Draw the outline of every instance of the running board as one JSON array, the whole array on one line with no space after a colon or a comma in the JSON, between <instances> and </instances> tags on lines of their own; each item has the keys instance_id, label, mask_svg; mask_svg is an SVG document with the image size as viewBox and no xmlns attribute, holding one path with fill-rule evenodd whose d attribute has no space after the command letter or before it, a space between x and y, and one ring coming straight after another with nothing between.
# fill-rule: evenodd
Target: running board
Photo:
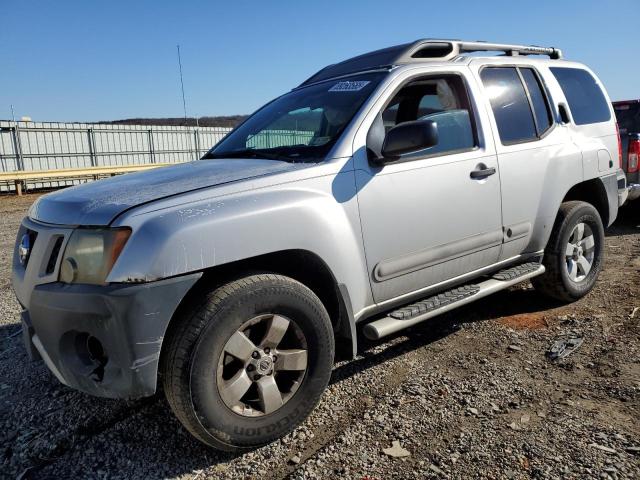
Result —
<instances>
[{"instance_id":1,"label":"running board","mask_svg":"<svg viewBox=\"0 0 640 480\"><path fill-rule=\"evenodd\" d=\"M385 317L374 321L364 326L363 332L366 337L373 341L417 324L441 314L522 282L545 272L544 266L538 263L530 262L506 269L493 274L490 278L481 282L458 287L393 311Z\"/></svg>"}]
</instances>

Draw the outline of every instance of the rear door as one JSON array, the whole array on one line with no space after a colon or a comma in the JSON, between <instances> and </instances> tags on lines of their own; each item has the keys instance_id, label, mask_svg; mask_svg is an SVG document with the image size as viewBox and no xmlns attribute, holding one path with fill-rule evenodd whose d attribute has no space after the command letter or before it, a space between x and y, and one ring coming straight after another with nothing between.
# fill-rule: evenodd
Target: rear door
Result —
<instances>
[{"instance_id":1,"label":"rear door","mask_svg":"<svg viewBox=\"0 0 640 480\"><path fill-rule=\"evenodd\" d=\"M580 181L582 177L581 152L571 140L568 128L557 122L552 98L538 69L529 64L504 65L500 63L485 65L479 62L472 66L484 88L487 110L491 112L491 121L497 134L496 147L500 169L502 196L502 220L504 232L504 243L500 256L501 260L509 259L524 253L534 253L543 250L557 214L562 199L571 186Z\"/></svg>"}]
</instances>

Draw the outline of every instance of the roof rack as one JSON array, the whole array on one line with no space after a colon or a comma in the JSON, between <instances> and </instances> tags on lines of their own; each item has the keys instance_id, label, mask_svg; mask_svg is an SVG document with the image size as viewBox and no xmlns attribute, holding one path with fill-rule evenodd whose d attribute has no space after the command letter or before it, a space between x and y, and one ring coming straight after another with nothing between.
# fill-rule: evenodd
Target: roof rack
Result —
<instances>
[{"instance_id":1,"label":"roof rack","mask_svg":"<svg viewBox=\"0 0 640 480\"><path fill-rule=\"evenodd\" d=\"M562 50L552 47L547 47L492 43L480 41L441 40L425 39L413 42L398 60L398 63L409 63L418 59L433 58L439 60L449 60L463 53L467 53L487 51L496 51L503 52L507 56L530 55L544 55L548 56L552 59L562 59Z\"/></svg>"},{"instance_id":2,"label":"roof rack","mask_svg":"<svg viewBox=\"0 0 640 480\"><path fill-rule=\"evenodd\" d=\"M362 71L385 68L395 65L414 63L428 61L447 61L466 53L489 51L503 52L506 56L533 55L545 55L553 59L563 59L562 50L552 47L528 46L522 45L491 43L480 41L445 40L435 39L423 39L414 42L395 46L371 52L325 67L304 82L300 86L327 79Z\"/></svg>"}]
</instances>

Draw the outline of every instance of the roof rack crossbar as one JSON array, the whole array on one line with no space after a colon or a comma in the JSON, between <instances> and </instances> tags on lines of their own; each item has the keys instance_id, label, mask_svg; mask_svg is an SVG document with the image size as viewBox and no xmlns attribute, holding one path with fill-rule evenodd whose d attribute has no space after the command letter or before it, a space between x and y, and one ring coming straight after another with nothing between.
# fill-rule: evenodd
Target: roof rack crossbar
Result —
<instances>
[{"instance_id":1,"label":"roof rack crossbar","mask_svg":"<svg viewBox=\"0 0 640 480\"><path fill-rule=\"evenodd\" d=\"M459 53L467 52L468 53L484 51L501 51L508 55L514 56L521 55L544 55L548 56L552 59L561 59L563 55L561 50L554 47L548 47L506 44L492 43L484 42L461 42L453 42L458 44Z\"/></svg>"}]
</instances>

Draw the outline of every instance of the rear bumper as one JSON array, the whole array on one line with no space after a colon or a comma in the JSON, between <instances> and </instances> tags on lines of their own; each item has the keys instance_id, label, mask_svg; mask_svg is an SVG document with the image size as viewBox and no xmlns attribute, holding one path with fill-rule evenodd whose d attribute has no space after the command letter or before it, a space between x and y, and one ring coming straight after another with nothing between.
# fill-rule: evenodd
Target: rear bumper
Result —
<instances>
[{"instance_id":1,"label":"rear bumper","mask_svg":"<svg viewBox=\"0 0 640 480\"><path fill-rule=\"evenodd\" d=\"M56 377L64 384L92 395L114 398L137 398L152 395L156 389L158 365L162 342L169 322L183 297L202 275L199 273L146 284L98 286L52 283L35 286L30 296L28 309L22 313L23 335L27 349L32 357L41 358Z\"/></svg>"},{"instance_id":2,"label":"rear bumper","mask_svg":"<svg viewBox=\"0 0 640 480\"><path fill-rule=\"evenodd\" d=\"M618 169L615 175L617 191L618 208L620 208L627 200L629 193L629 189L627 186L627 177L622 169ZM615 217L611 217L611 224L615 218ZM618 212L616 208L616 216Z\"/></svg>"},{"instance_id":3,"label":"rear bumper","mask_svg":"<svg viewBox=\"0 0 640 480\"><path fill-rule=\"evenodd\" d=\"M606 223L605 227L609 227L617 218L619 207L627 200L628 191L625 174L620 168L614 173L599 177L599 180L604 188L608 205L608 220Z\"/></svg>"},{"instance_id":4,"label":"rear bumper","mask_svg":"<svg viewBox=\"0 0 640 480\"><path fill-rule=\"evenodd\" d=\"M626 181L628 186L630 186L636 184L640 184L640 171L635 171L637 172L631 172L633 173L626 172Z\"/></svg>"},{"instance_id":5,"label":"rear bumper","mask_svg":"<svg viewBox=\"0 0 640 480\"><path fill-rule=\"evenodd\" d=\"M628 188L628 196L627 200L630 201L640 198L640 184L630 184Z\"/></svg>"},{"instance_id":6,"label":"rear bumper","mask_svg":"<svg viewBox=\"0 0 640 480\"><path fill-rule=\"evenodd\" d=\"M618 207L622 206L628 199L629 191L627 184L627 179L625 174L623 170L618 170L616 176L617 180L618 198Z\"/></svg>"}]
</instances>

